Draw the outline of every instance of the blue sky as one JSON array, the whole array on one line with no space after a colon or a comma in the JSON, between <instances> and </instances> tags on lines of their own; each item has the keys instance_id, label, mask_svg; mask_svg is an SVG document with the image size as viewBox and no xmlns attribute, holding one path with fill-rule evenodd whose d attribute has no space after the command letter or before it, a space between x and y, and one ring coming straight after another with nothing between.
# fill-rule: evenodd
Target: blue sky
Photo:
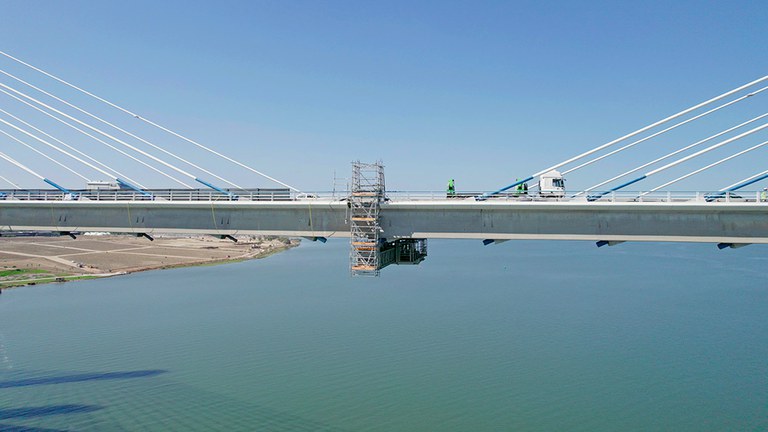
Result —
<instances>
[{"instance_id":1,"label":"blue sky","mask_svg":"<svg viewBox=\"0 0 768 432\"><path fill-rule=\"evenodd\" d=\"M351 2L287 1L211 2L5 1L0 19L0 49L40 67L303 190L330 190L334 177L349 177L351 160L384 160L389 190L442 190L448 178L456 178L457 189L492 190L768 73L767 8L755 1L599 2ZM706 124L671 134L568 176L569 189L585 187L766 111L767 93L717 114ZM3 58L0 69L14 73L245 186L271 186L260 178L140 124L137 120L105 108ZM674 187L678 189L714 189L766 169L767 149L758 151ZM44 130L117 166L155 187L173 187L168 180L53 123ZM0 148L63 184L77 188L83 181L6 139L0 139ZM764 132L704 159L696 160L665 176L639 184L637 188L649 188L768 138ZM0 161L0 172L27 187L44 187L38 180ZM2 94L0 106L42 127L46 122ZM94 180L103 177L87 168L68 163Z\"/></svg>"}]
</instances>

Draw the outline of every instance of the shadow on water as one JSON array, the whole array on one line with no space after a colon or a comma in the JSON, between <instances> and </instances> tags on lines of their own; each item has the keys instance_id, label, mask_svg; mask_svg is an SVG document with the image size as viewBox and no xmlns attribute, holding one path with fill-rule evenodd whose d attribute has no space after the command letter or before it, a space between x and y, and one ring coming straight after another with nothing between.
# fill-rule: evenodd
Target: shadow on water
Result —
<instances>
[{"instance_id":1,"label":"shadow on water","mask_svg":"<svg viewBox=\"0 0 768 432\"><path fill-rule=\"evenodd\" d=\"M169 372L165 370L142 370L138 371L128 371L100 373L90 373L63 375L58 375L38 377L4 381L0 381L0 389L40 385L47 385L79 382L109 380L139 378L155 376Z\"/></svg>"},{"instance_id":2,"label":"shadow on water","mask_svg":"<svg viewBox=\"0 0 768 432\"><path fill-rule=\"evenodd\" d=\"M139 391L144 398L145 407L139 406L139 410L151 408L163 412L166 421L172 422L187 418L193 413L208 413L195 419L203 430L221 429L224 424L228 429L247 430L267 430L277 432L342 432L344 429L278 409L230 398L207 390L174 382L158 386L120 387L128 398L118 400L117 404L133 404ZM48 372L43 376L38 372L22 372L27 376L0 381L0 389L45 385L152 377L168 373L165 369L100 373L80 373ZM106 406L68 404L20 408L0 409L0 420L37 423L47 416L66 415L85 415L107 408ZM13 425L0 422L0 431L61 432L63 429L47 429L42 427ZM157 427L157 418L152 417L144 419L139 417L132 420L132 426L136 429ZM108 429L113 419L95 417L88 420Z\"/></svg>"},{"instance_id":3,"label":"shadow on water","mask_svg":"<svg viewBox=\"0 0 768 432\"><path fill-rule=\"evenodd\" d=\"M68 431L58 429L40 428L35 427L19 426L3 424L0 424L0 431L7 432L66 432Z\"/></svg>"},{"instance_id":4,"label":"shadow on water","mask_svg":"<svg viewBox=\"0 0 768 432\"><path fill-rule=\"evenodd\" d=\"M29 377L0 381L0 389L45 385L113 380L119 380L152 377L167 373L167 370L148 370L126 371L94 373L67 373L59 372L55 373L49 372L45 375ZM86 414L101 410L104 406L75 404L65 404L61 405L54 405L17 408L0 408L0 420L9 420L13 419L21 421L50 416L78 414ZM6 424L0 424L0 431L7 432L61 432L64 430L38 427Z\"/></svg>"},{"instance_id":5,"label":"shadow on water","mask_svg":"<svg viewBox=\"0 0 768 432\"><path fill-rule=\"evenodd\" d=\"M0 409L0 420L5 420L15 418L31 418L45 416L67 414L71 414L88 413L102 409L104 407L91 405L78 405L71 404L67 405L55 405L36 407L17 408L7 409Z\"/></svg>"},{"instance_id":6,"label":"shadow on water","mask_svg":"<svg viewBox=\"0 0 768 432\"><path fill-rule=\"evenodd\" d=\"M90 413L101 409L104 407L89 405L71 405L56 405L35 407L4 409L0 409L0 420L17 419L29 419L39 417L68 414ZM64 432L64 430L5 424L0 424L0 431L7 432Z\"/></svg>"}]
</instances>

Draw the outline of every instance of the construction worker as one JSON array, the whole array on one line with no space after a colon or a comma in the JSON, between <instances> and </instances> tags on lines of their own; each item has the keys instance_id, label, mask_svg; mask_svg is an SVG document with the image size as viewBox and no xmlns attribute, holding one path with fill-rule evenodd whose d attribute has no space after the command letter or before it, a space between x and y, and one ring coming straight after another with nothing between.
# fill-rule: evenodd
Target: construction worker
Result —
<instances>
[{"instance_id":1,"label":"construction worker","mask_svg":"<svg viewBox=\"0 0 768 432\"><path fill-rule=\"evenodd\" d=\"M455 184L454 179L450 179L448 182L447 191L447 198L451 198L455 197Z\"/></svg>"},{"instance_id":2,"label":"construction worker","mask_svg":"<svg viewBox=\"0 0 768 432\"><path fill-rule=\"evenodd\" d=\"M516 186L515 193L516 195L520 195L525 193L526 189L524 189L524 185L525 184L521 183ZM520 180L518 179L514 180L517 182Z\"/></svg>"}]
</instances>

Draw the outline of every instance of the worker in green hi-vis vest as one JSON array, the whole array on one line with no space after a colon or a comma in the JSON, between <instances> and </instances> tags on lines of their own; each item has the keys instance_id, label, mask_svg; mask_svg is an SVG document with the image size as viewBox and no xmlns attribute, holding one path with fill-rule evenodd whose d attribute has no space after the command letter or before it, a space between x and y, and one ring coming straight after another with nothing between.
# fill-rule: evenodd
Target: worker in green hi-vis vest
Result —
<instances>
[{"instance_id":1,"label":"worker in green hi-vis vest","mask_svg":"<svg viewBox=\"0 0 768 432\"><path fill-rule=\"evenodd\" d=\"M448 182L447 191L447 196L450 198L455 196L455 186L454 179L450 179Z\"/></svg>"},{"instance_id":2,"label":"worker in green hi-vis vest","mask_svg":"<svg viewBox=\"0 0 768 432\"><path fill-rule=\"evenodd\" d=\"M516 186L515 194L522 195L527 195L528 191L528 186L526 182L522 183L521 183ZM520 180L516 179L516 182Z\"/></svg>"}]
</instances>

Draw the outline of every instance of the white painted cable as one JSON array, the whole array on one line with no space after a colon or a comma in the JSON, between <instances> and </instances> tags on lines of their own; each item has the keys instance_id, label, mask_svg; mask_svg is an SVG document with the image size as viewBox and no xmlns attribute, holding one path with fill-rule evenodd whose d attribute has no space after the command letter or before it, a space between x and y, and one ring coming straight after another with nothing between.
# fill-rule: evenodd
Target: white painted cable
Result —
<instances>
[{"instance_id":1,"label":"white painted cable","mask_svg":"<svg viewBox=\"0 0 768 432\"><path fill-rule=\"evenodd\" d=\"M69 115L58 110L34 98L8 86L0 82L0 87L4 88L24 97L38 104L83 126L131 149L161 164L193 179L197 179L195 176L181 169L129 144L124 141Z\"/></svg>"},{"instance_id":2,"label":"white painted cable","mask_svg":"<svg viewBox=\"0 0 768 432\"><path fill-rule=\"evenodd\" d=\"M724 98L764 81L768 80L768 75L746 84L703 102L649 125L588 151L564 161L532 175L532 177L536 177L552 170L554 170L582 158L614 145L626 139L630 138L660 125ZM0 50L0 54L3 54Z\"/></svg>"},{"instance_id":3,"label":"white painted cable","mask_svg":"<svg viewBox=\"0 0 768 432\"><path fill-rule=\"evenodd\" d=\"M758 94L768 89L768 85L760 89L726 103L700 114L673 125L660 131L621 147L617 149L588 161L570 169L563 171L562 176L596 162L635 146L636 145L656 137L686 124L692 122L710 114Z\"/></svg>"},{"instance_id":4,"label":"white painted cable","mask_svg":"<svg viewBox=\"0 0 768 432\"><path fill-rule=\"evenodd\" d=\"M73 169L67 166L46 154L35 148L29 144L20 140L7 132L1 129L0 128L0 133L8 137L14 141L28 148L34 152L38 154L51 161L81 178L87 182L91 181L86 177ZM0 121L4 122L1 118Z\"/></svg>"},{"instance_id":5,"label":"white painted cable","mask_svg":"<svg viewBox=\"0 0 768 432\"><path fill-rule=\"evenodd\" d=\"M197 178L192 174L150 154L93 126L79 120L36 99L5 84L0 83L0 86L30 100L71 120L94 131L139 153L146 157L150 158L176 171L193 179Z\"/></svg>"},{"instance_id":6,"label":"white painted cable","mask_svg":"<svg viewBox=\"0 0 768 432\"><path fill-rule=\"evenodd\" d=\"M113 175L90 163L43 139L1 118L0 117L0 122L48 146L61 153L66 155L91 168L107 176L111 177ZM67 169L81 177L87 181L91 181L83 176L68 168ZM55 162L55 160L47 156L46 157ZM66 168L64 164L56 163ZM5 134L7 135L13 138L11 135ZM17 140L18 142L22 142Z\"/></svg>"},{"instance_id":7,"label":"white painted cable","mask_svg":"<svg viewBox=\"0 0 768 432\"><path fill-rule=\"evenodd\" d=\"M21 187L17 184L11 181L5 177L1 175L0 174L0 179L1 179L6 182L13 186L16 189L21 189Z\"/></svg>"},{"instance_id":8,"label":"white painted cable","mask_svg":"<svg viewBox=\"0 0 768 432\"><path fill-rule=\"evenodd\" d=\"M719 190L718 192L722 192L726 191L743 183L746 183L759 177L763 176L768 175L768 170L767 170L760 173L753 175L742 180L725 187Z\"/></svg>"},{"instance_id":9,"label":"white painted cable","mask_svg":"<svg viewBox=\"0 0 768 432\"><path fill-rule=\"evenodd\" d=\"M81 108L23 80L1 69L0 70L1 73L17 81L66 105L121 132L158 150L174 158L235 187L239 189L243 189L242 187L228 180L169 151L128 131Z\"/></svg>"},{"instance_id":10,"label":"white painted cable","mask_svg":"<svg viewBox=\"0 0 768 432\"><path fill-rule=\"evenodd\" d=\"M182 135L138 115L107 100L100 97L36 67L6 53L0 50L0 54L51 78L119 110L149 124L175 136L196 146L224 159L292 190L296 192L301 192L296 188L291 186L257 170L218 152Z\"/></svg>"},{"instance_id":11,"label":"white painted cable","mask_svg":"<svg viewBox=\"0 0 768 432\"><path fill-rule=\"evenodd\" d=\"M41 180L45 180L45 177L39 174L17 161L1 152L0 153L0 158L2 158L21 169L34 176L39 178Z\"/></svg>"},{"instance_id":12,"label":"white painted cable","mask_svg":"<svg viewBox=\"0 0 768 432\"><path fill-rule=\"evenodd\" d=\"M616 180L650 166L690 149L719 137L768 116L768 112L759 116L708 137L670 153L653 160L630 170L616 176L612 178L592 186L574 195L575 196L579 196L589 192Z\"/></svg>"},{"instance_id":13,"label":"white painted cable","mask_svg":"<svg viewBox=\"0 0 768 432\"><path fill-rule=\"evenodd\" d=\"M764 129L768 127L768 123L767 123L760 126L733 137L720 142L690 155L677 160L647 173L644 177L648 177L657 173L685 162L713 150L723 146Z\"/></svg>"},{"instance_id":14,"label":"white painted cable","mask_svg":"<svg viewBox=\"0 0 768 432\"><path fill-rule=\"evenodd\" d=\"M119 148L101 139L54 115L12 94L1 88L0 91L1 92L30 107L42 113L67 126L121 154L135 161L172 180L184 186L189 189L193 189L193 187L181 181L159 169L141 160Z\"/></svg>"},{"instance_id":15,"label":"white painted cable","mask_svg":"<svg viewBox=\"0 0 768 432\"><path fill-rule=\"evenodd\" d=\"M109 177L116 180L119 177L129 181L139 187L146 189L145 186L105 164L97 160L91 156L64 142L40 129L4 110L0 109L1 112L19 122L41 134L52 140L53 140L81 156L88 159L104 168L112 173Z\"/></svg>"},{"instance_id":16,"label":"white painted cable","mask_svg":"<svg viewBox=\"0 0 768 432\"><path fill-rule=\"evenodd\" d=\"M761 143L727 157L701 168L668 182L661 185L641 194L641 196L651 193L692 176L706 170L723 163L734 158L755 150L768 144L768 141L766 141Z\"/></svg>"},{"instance_id":17,"label":"white painted cable","mask_svg":"<svg viewBox=\"0 0 768 432\"><path fill-rule=\"evenodd\" d=\"M253 168L227 156L205 146L193 140L142 117L135 115L136 118L160 129L209 152L226 160L250 171L265 178L297 192L301 192L300 190L294 187L272 177Z\"/></svg>"}]
</instances>

